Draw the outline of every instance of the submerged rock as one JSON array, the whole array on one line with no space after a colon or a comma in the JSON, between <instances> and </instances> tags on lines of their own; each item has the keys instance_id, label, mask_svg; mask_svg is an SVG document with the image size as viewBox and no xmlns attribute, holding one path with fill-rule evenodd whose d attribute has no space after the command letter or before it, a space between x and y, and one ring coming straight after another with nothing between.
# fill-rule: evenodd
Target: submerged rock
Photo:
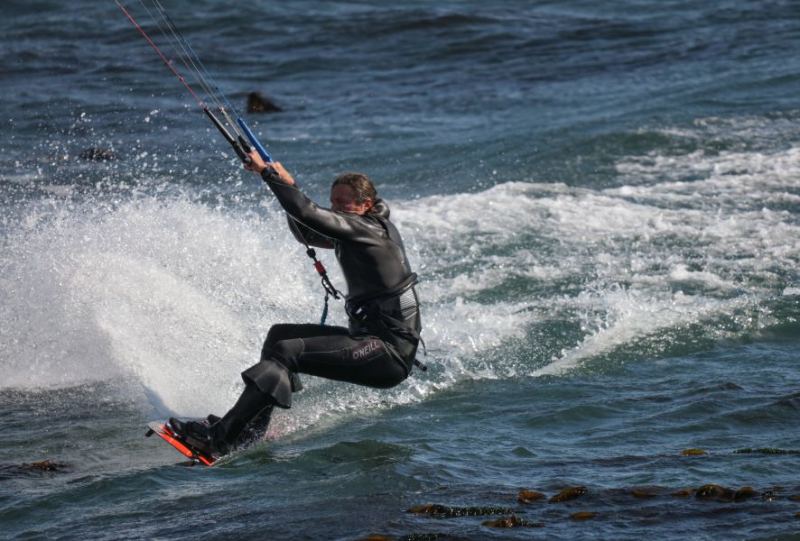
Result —
<instances>
[{"instance_id":1,"label":"submerged rock","mask_svg":"<svg viewBox=\"0 0 800 541\"><path fill-rule=\"evenodd\" d=\"M458 541L458 538L448 534L444 533L414 533L405 535L397 541L448 541L446 540Z\"/></svg>"},{"instance_id":2,"label":"submerged rock","mask_svg":"<svg viewBox=\"0 0 800 541\"><path fill-rule=\"evenodd\" d=\"M544 494L540 492L531 490L521 490L518 494L517 500L521 503L532 503L541 499L546 498Z\"/></svg>"},{"instance_id":3,"label":"submerged rock","mask_svg":"<svg viewBox=\"0 0 800 541\"><path fill-rule=\"evenodd\" d=\"M734 495L734 491L728 488L714 484L708 484L702 486L696 490L695 495L696 498L706 500L729 501L733 501Z\"/></svg>"},{"instance_id":4,"label":"submerged rock","mask_svg":"<svg viewBox=\"0 0 800 541\"><path fill-rule=\"evenodd\" d=\"M69 470L69 465L47 459L29 463L0 465L0 479L12 478L22 475L32 475L42 473L57 473Z\"/></svg>"},{"instance_id":5,"label":"submerged rock","mask_svg":"<svg viewBox=\"0 0 800 541\"><path fill-rule=\"evenodd\" d=\"M751 487L747 486L739 489L734 493L734 501L738 502L741 501L752 498L759 494Z\"/></svg>"},{"instance_id":6,"label":"submerged rock","mask_svg":"<svg viewBox=\"0 0 800 541\"><path fill-rule=\"evenodd\" d=\"M684 449L681 453L682 456L703 456L708 454L705 450L697 448L691 448L687 449Z\"/></svg>"},{"instance_id":7,"label":"submerged rock","mask_svg":"<svg viewBox=\"0 0 800 541\"><path fill-rule=\"evenodd\" d=\"M599 513L593 512L582 511L584 512L577 512L570 515L571 519L577 521L583 521L592 519L596 517Z\"/></svg>"},{"instance_id":8,"label":"submerged rock","mask_svg":"<svg viewBox=\"0 0 800 541\"><path fill-rule=\"evenodd\" d=\"M66 464L55 462L48 459L30 463L24 463L20 465L20 469L26 471L44 471L51 472L62 471L67 468Z\"/></svg>"},{"instance_id":9,"label":"submerged rock","mask_svg":"<svg viewBox=\"0 0 800 541\"><path fill-rule=\"evenodd\" d=\"M427 515L446 518L468 516L478 516L504 514L513 512L513 510L507 508L493 507L456 507L446 506L439 504L425 504L412 507L407 511L410 513Z\"/></svg>"},{"instance_id":10,"label":"submerged rock","mask_svg":"<svg viewBox=\"0 0 800 541\"><path fill-rule=\"evenodd\" d=\"M439 533L411 533L398 538L377 534L372 534L364 538L362 538L358 541L460 541L460 539L449 534Z\"/></svg>"},{"instance_id":11,"label":"submerged rock","mask_svg":"<svg viewBox=\"0 0 800 541\"><path fill-rule=\"evenodd\" d=\"M750 448L744 448L733 451L734 454L758 454L781 455L785 454L789 455L793 455L800 454L800 450L787 450L776 448L758 448L754 449Z\"/></svg>"},{"instance_id":12,"label":"submerged rock","mask_svg":"<svg viewBox=\"0 0 800 541\"><path fill-rule=\"evenodd\" d=\"M719 501L724 502L740 502L757 496L760 494L749 486L742 487L735 491L729 488L714 484L707 484L697 489L695 495L698 499ZM766 499L772 497L766 493L763 495Z\"/></svg>"},{"instance_id":13,"label":"submerged rock","mask_svg":"<svg viewBox=\"0 0 800 541\"><path fill-rule=\"evenodd\" d=\"M658 489L651 487L636 487L631 490L631 495L637 498L644 499L656 497L658 494Z\"/></svg>"},{"instance_id":14,"label":"submerged rock","mask_svg":"<svg viewBox=\"0 0 800 541\"><path fill-rule=\"evenodd\" d=\"M402 536L397 541L468 541L470 539L446 533L413 533Z\"/></svg>"},{"instance_id":15,"label":"submerged rock","mask_svg":"<svg viewBox=\"0 0 800 541\"><path fill-rule=\"evenodd\" d=\"M494 528L506 528L529 527L542 527L543 523L535 523L521 519L514 515L493 520L489 520L482 522L483 526Z\"/></svg>"},{"instance_id":16,"label":"submerged rock","mask_svg":"<svg viewBox=\"0 0 800 541\"><path fill-rule=\"evenodd\" d=\"M573 487L568 487L561 490L560 492L549 499L549 503L559 503L576 499L586 494L588 490L583 486L575 486Z\"/></svg>"}]
</instances>

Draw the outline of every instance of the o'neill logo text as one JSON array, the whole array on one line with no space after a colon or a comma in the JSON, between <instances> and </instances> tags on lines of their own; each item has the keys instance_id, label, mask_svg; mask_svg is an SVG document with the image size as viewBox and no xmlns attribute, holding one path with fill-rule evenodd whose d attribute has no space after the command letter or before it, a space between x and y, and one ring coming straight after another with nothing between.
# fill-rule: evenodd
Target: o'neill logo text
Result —
<instances>
[{"instance_id":1,"label":"o'neill logo text","mask_svg":"<svg viewBox=\"0 0 800 541\"><path fill-rule=\"evenodd\" d=\"M364 359L371 353L379 349L381 345L380 341L373 340L358 349L354 350L352 356L354 360L359 360Z\"/></svg>"}]
</instances>

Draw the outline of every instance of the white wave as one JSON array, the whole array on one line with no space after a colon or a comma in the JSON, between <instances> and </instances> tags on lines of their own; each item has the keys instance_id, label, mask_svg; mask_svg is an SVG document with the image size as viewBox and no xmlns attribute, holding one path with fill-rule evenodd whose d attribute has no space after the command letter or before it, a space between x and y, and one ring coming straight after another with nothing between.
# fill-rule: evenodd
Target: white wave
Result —
<instances>
[{"instance_id":1,"label":"white wave","mask_svg":"<svg viewBox=\"0 0 800 541\"><path fill-rule=\"evenodd\" d=\"M653 337L661 333L664 341L669 341L671 335L664 332L691 326L725 313L729 313L747 304L749 299L739 298L723 300L685 294L679 291L670 296L656 297L637 290L628 290L615 287L604 291L581 294L574 302L579 305L584 304L582 323L587 333L575 347L565 349L548 364L529 373L533 377L563 375L594 359L644 338ZM650 352L643 349L640 353L645 358ZM602 307L603 311L597 312L598 307Z\"/></svg>"},{"instance_id":2,"label":"white wave","mask_svg":"<svg viewBox=\"0 0 800 541\"><path fill-rule=\"evenodd\" d=\"M501 184L481 193L421 199L399 219L413 231L419 245L435 245L442 262L425 262L436 277L432 299L443 302L501 287L512 276L523 276L546 283L561 280L584 281L584 291L601 292L586 298L600 322L579 344L566 349L545 367L532 370L533 375L563 373L590 359L641 338L692 322L712 321L754 301L794 291L784 283L785 276L794 276L800 259L800 226L793 211L784 208L800 201L795 180L800 173L800 146L790 148L726 151L713 155L700 150L680 155L654 154L641 158L631 157L617 164L620 177L631 182L621 187L597 190L518 182ZM529 299L530 314L508 323L515 330L507 336L519 336L534 317L543 317L576 301L553 296L543 287L545 298ZM736 123L737 136L744 137L754 129L761 135L770 133L769 121ZM475 264L468 272L446 273L449 264L463 266L467 259ZM756 330L769 322L768 316L745 324ZM527 237L540 246L520 248L518 238ZM509 372L500 362L491 369L495 375ZM510 305L500 303L483 308L494 312ZM520 272L523 267L537 268L539 272ZM691 128L681 135L696 134ZM413 227L425 223L432 227Z\"/></svg>"},{"instance_id":3,"label":"white wave","mask_svg":"<svg viewBox=\"0 0 800 541\"><path fill-rule=\"evenodd\" d=\"M242 387L239 372L257 361L264 333L272 323L315 321L321 307L321 290L301 248L288 234L283 215L270 209L265 216L229 214L183 199L156 200L144 198L111 209L68 205L53 213L31 210L21 227L4 239L8 248L3 259L3 301L0 315L4 328L0 356L4 370L3 387L56 387L112 378L133 378L161 416L170 413L191 416L225 412ZM416 400L455 380L481 371L475 366L464 368L459 359L498 345L524 327L513 302L487 310L482 304L457 298L425 306L426 337L434 359L448 370L433 368L439 375L430 380L414 379L387 397L393 403ZM360 405L380 405L388 394L310 378L287 426L307 426L328 415L349 411ZM424 281L420 288L423 297L448 284ZM345 323L340 304L332 304L330 323ZM343 283L330 254L321 254L327 260L334 282Z\"/></svg>"},{"instance_id":4,"label":"white wave","mask_svg":"<svg viewBox=\"0 0 800 541\"><path fill-rule=\"evenodd\" d=\"M692 284L700 286L708 290L718 289L719 290L731 290L737 287L734 282L722 279L719 275L710 272L692 271L688 269L686 265L680 264L672 268L669 275L672 284Z\"/></svg>"},{"instance_id":5,"label":"white wave","mask_svg":"<svg viewBox=\"0 0 800 541\"><path fill-rule=\"evenodd\" d=\"M282 270L299 264L303 253L287 249L288 233L273 234L283 226L281 217L263 221L255 216L234 218L187 201L160 202L149 200L130 203L108 212L82 208L67 210L49 220L42 218L25 222L29 225L8 238L5 252L1 317L5 327L0 352L5 371L3 386L42 387L67 385L133 373L167 411L197 413L211 406L221 410L235 395L235 373L258 360L261 340L269 325L277 320L302 318L314 285L313 279L282 280Z\"/></svg>"},{"instance_id":6,"label":"white wave","mask_svg":"<svg viewBox=\"0 0 800 541\"><path fill-rule=\"evenodd\" d=\"M564 373L644 337L726 314L753 300L794 293L797 284L785 283L800 263L800 226L790 211L771 205L794 204L799 151L795 147L776 151L733 151L713 156L700 152L627 158L619 164L620 177L631 181L626 186L596 190L539 182L505 182L482 192L392 202L394 219L406 239L409 256L423 279L419 287L431 369L386 392L309 378L290 413L277 415L275 434L326 424L351 413L416 401L464 380ZM0 304L2 386L28 387L69 385L92 379L132 378L159 411L190 415L220 414L234 401L242 385L238 373L257 360L264 334L272 323L316 321L321 306L320 287L301 249L288 234L283 217L271 203L262 214L220 211L183 198L150 199L144 196L111 209L93 209L91 202L42 211L31 210L3 240ZM566 317L579 325L582 338L553 357L542 355L527 335L533 325ZM336 284L343 279L330 254L322 254ZM346 322L339 303L331 306L331 324Z\"/></svg>"}]
</instances>

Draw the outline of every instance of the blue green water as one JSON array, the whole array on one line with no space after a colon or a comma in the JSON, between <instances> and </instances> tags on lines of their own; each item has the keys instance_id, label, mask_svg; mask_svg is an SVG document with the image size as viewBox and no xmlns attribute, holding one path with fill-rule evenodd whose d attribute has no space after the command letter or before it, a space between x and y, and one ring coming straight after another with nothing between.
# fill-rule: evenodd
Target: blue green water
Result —
<instances>
[{"instance_id":1,"label":"blue green water","mask_svg":"<svg viewBox=\"0 0 800 541\"><path fill-rule=\"evenodd\" d=\"M390 205L419 275L429 370L390 390L374 390L306 377L292 409L278 414L265 440L211 468L188 466L168 445L143 437L146 422L173 414L186 417L223 413L242 389L239 372L255 362L270 324L318 320L322 289L275 203L255 176L245 173L187 93L112 3L5 2L0 19L0 368L0 531L10 539L363 539L372 534L394 539L800 539L800 441L795 426L800 403L800 107L800 8L791 1L621 1L337 3L308 1L285 3L165 2L166 7L233 103L242 109L248 91L267 93L284 111L247 117L275 157L286 165L312 197L324 204L332 177L347 169L367 172ZM707 484L755 491L751 498L699 498L696 489ZM482 523L512 515L537 526L497 529ZM546 501L566 487L585 486L585 495L562 504ZM445 506L459 516L415 514L407 510L427 503ZM88 148L108 148L117 159L91 162L79 156ZM527 504L516 501L520 489L540 491L546 499ZM130 1L126 6L155 33L140 2ZM25 465L46 459L59 466L42 472ZM330 254L323 254L336 284L343 280ZM342 306L333 305L330 323L345 323Z\"/></svg>"}]
</instances>

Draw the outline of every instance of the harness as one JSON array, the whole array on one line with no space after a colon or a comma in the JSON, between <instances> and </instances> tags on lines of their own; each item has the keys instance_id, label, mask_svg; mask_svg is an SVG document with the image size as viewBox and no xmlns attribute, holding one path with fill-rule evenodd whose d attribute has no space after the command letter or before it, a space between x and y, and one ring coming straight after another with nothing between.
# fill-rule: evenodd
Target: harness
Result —
<instances>
[{"instance_id":1,"label":"harness","mask_svg":"<svg viewBox=\"0 0 800 541\"><path fill-rule=\"evenodd\" d=\"M388 301L397 300L397 305L401 314L404 310L412 307L416 310L418 306L418 301L414 287L418 281L416 273L412 273L395 287L378 293L348 299L345 304L345 311L350 318L359 322L375 322L384 329L409 341L415 340L423 346L423 354L427 356L426 344L418 331L404 320L393 317L383 307ZM423 371L427 371L427 367L415 357L412 362Z\"/></svg>"}]
</instances>

